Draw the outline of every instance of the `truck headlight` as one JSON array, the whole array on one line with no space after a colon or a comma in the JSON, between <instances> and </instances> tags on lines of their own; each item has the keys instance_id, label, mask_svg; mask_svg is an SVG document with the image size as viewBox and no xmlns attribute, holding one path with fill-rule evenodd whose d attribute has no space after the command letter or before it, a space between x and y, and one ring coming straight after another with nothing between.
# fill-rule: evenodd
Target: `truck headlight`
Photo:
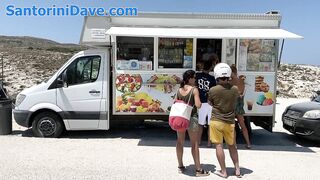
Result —
<instances>
[{"instance_id":1,"label":"truck headlight","mask_svg":"<svg viewBox=\"0 0 320 180\"><path fill-rule=\"evenodd\" d=\"M15 106L19 106L23 101L26 97L26 95L21 94L17 94L19 95L17 96Z\"/></svg>"},{"instance_id":2,"label":"truck headlight","mask_svg":"<svg viewBox=\"0 0 320 180\"><path fill-rule=\"evenodd\" d=\"M305 114L304 112L303 118L316 119L320 118L320 110L313 110L309 111L308 110Z\"/></svg>"}]
</instances>

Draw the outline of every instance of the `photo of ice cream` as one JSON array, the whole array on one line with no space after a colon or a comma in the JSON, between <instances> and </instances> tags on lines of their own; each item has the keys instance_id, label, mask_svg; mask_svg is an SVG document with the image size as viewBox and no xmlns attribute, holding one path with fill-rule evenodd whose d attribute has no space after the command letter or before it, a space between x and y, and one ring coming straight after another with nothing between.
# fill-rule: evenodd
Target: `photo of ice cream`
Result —
<instances>
[{"instance_id":1,"label":"photo of ice cream","mask_svg":"<svg viewBox=\"0 0 320 180\"><path fill-rule=\"evenodd\" d=\"M261 106L268 106L273 104L274 103L273 98L273 94L271 92L267 92L267 93L260 94L257 98L256 103Z\"/></svg>"},{"instance_id":2,"label":"photo of ice cream","mask_svg":"<svg viewBox=\"0 0 320 180\"><path fill-rule=\"evenodd\" d=\"M245 88L246 90L244 96L244 105L245 103L244 109L247 115L248 114L254 114L259 113L272 114L274 109L275 103L274 79L274 74L260 73L262 74L250 73L241 73L246 75L245 84Z\"/></svg>"}]
</instances>

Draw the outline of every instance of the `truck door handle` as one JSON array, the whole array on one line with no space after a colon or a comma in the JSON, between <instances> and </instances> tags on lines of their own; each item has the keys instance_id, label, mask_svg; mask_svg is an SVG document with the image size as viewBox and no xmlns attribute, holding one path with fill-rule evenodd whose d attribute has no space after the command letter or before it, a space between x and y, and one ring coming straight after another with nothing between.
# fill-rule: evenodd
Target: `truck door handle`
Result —
<instances>
[{"instance_id":1,"label":"truck door handle","mask_svg":"<svg viewBox=\"0 0 320 180\"><path fill-rule=\"evenodd\" d=\"M91 94L95 93L99 93L101 92L96 90L92 90L88 92Z\"/></svg>"}]
</instances>

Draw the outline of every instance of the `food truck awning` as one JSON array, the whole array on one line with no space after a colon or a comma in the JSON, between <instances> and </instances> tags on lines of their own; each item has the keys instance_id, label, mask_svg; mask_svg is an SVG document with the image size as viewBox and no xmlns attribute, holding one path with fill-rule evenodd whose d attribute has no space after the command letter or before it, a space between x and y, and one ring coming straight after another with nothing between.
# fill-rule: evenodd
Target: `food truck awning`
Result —
<instances>
[{"instance_id":1,"label":"food truck awning","mask_svg":"<svg viewBox=\"0 0 320 180\"><path fill-rule=\"evenodd\" d=\"M129 36L152 37L161 37L184 38L193 38L191 37L200 38L228 38L251 39L302 39L303 37L285 30L281 29L213 29L177 28L149 28L127 27L112 27L105 33L109 35L124 36Z\"/></svg>"}]
</instances>

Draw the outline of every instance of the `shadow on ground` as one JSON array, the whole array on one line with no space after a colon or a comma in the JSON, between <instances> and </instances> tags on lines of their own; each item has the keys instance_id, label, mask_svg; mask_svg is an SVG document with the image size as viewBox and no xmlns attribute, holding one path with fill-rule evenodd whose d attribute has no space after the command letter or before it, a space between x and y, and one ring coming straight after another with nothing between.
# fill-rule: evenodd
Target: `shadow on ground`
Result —
<instances>
[{"instance_id":1,"label":"shadow on ground","mask_svg":"<svg viewBox=\"0 0 320 180\"><path fill-rule=\"evenodd\" d=\"M186 165L186 170L181 174L183 174L187 176L195 177L196 175L195 170L195 166L193 165L188 165L187 167ZM201 167L205 170L210 172L210 174L215 174L213 173L217 170L215 165L209 164L202 164ZM254 172L250 169L246 169L248 168L241 167L241 174L244 176L250 174L251 174ZM228 177L232 177L232 176L236 177L234 168L227 167L227 171Z\"/></svg>"},{"instance_id":2,"label":"shadow on ground","mask_svg":"<svg viewBox=\"0 0 320 180\"><path fill-rule=\"evenodd\" d=\"M111 138L134 139L139 139L138 146L155 146L174 147L176 142L176 135L175 131L171 130L167 122L157 121L145 121L144 123L138 124L134 124L128 125L120 124L113 126L110 130L106 131L69 131L64 133L60 138L63 139L90 139ZM271 133L263 129L252 129L252 136L251 140L253 145L251 150L276 151L282 151L305 152L314 152L310 147L320 147L320 145L318 142L314 142L304 139L298 137L284 132L275 132ZM13 131L12 135L20 135L24 137L34 137L30 128L26 130L17 130ZM245 149L245 144L241 134L237 134L237 139L238 149ZM204 144L201 148L205 148L205 134L203 137L204 141L202 144ZM186 141L186 147L190 146L189 141Z\"/></svg>"}]
</instances>

